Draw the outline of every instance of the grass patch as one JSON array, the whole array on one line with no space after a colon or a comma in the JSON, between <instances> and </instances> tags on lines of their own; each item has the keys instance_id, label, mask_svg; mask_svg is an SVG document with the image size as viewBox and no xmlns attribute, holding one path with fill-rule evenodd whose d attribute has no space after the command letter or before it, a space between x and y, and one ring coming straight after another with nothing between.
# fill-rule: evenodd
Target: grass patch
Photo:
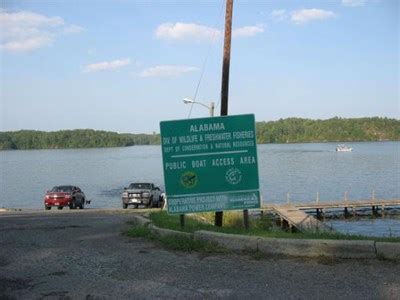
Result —
<instances>
[{"instance_id":1,"label":"grass patch","mask_svg":"<svg viewBox=\"0 0 400 300\"><path fill-rule=\"evenodd\" d=\"M185 217L185 224L184 228L181 228L179 215L170 215L165 211L159 211L157 212L151 212L149 216L151 220L156 226L169 229L192 233L195 231L202 230L216 231L235 234L248 234L254 232L269 230L272 228L272 221L267 217L261 217L257 219L251 219L250 223L251 231L246 231L243 224L242 214L235 212L224 212L223 227L216 227L213 225L214 221L214 214L210 213L202 213L187 215Z\"/></svg>"},{"instance_id":2,"label":"grass patch","mask_svg":"<svg viewBox=\"0 0 400 300\"><path fill-rule=\"evenodd\" d=\"M199 252L203 254L228 253L230 252L228 250L220 246L216 243L206 241L202 241L194 240L188 237L178 236L166 237L162 237L154 235L148 227L140 226L135 226L127 230L123 231L124 235L135 238L146 238L153 241L157 243L163 247L170 250L186 252Z\"/></svg>"},{"instance_id":3,"label":"grass patch","mask_svg":"<svg viewBox=\"0 0 400 300\"><path fill-rule=\"evenodd\" d=\"M148 238L152 236L152 234L148 227L141 226L137 226L132 228L131 228L123 232L123 234L130 237L139 238Z\"/></svg>"},{"instance_id":4,"label":"grass patch","mask_svg":"<svg viewBox=\"0 0 400 300\"><path fill-rule=\"evenodd\" d=\"M181 229L179 215L168 215L166 211L150 212L150 219L158 227L187 232L192 233L199 230L205 230L233 234L259 236L269 238L313 239L353 240L370 240L388 242L400 242L400 238L396 237L370 237L358 235L353 235L338 233L302 233L300 232L292 233L284 231L279 228L274 227L272 220L266 216L263 216L255 218L250 218L250 229L246 230L243 225L243 218L241 213L237 212L224 212L223 227L217 227L213 226L214 218L214 213L202 213L186 215L185 220L185 227Z\"/></svg>"},{"instance_id":5,"label":"grass patch","mask_svg":"<svg viewBox=\"0 0 400 300\"><path fill-rule=\"evenodd\" d=\"M205 223L189 217L185 216L185 227L181 229L180 223L180 219L179 215L170 215L165 211L159 211L157 212L151 212L149 216L154 225L159 226L157 227L164 228L191 233L197 230L207 230L212 226Z\"/></svg>"},{"instance_id":6,"label":"grass patch","mask_svg":"<svg viewBox=\"0 0 400 300\"><path fill-rule=\"evenodd\" d=\"M186 237L178 236L172 237L159 237L154 239L161 244L164 248L171 250L187 252L199 252L204 254L227 253L228 250L219 246L215 243L204 241L194 240L190 238Z\"/></svg>"},{"instance_id":7,"label":"grass patch","mask_svg":"<svg viewBox=\"0 0 400 300\"><path fill-rule=\"evenodd\" d=\"M225 211L223 218L223 227L228 228L232 228L240 230L242 229L245 230L243 220L243 213L235 211ZM273 227L273 222L269 217L265 216L261 216L257 218L249 218L249 224L252 229L256 229L269 230ZM199 213L190 215L191 217L206 223L210 225L214 224L215 213L206 213Z\"/></svg>"}]
</instances>

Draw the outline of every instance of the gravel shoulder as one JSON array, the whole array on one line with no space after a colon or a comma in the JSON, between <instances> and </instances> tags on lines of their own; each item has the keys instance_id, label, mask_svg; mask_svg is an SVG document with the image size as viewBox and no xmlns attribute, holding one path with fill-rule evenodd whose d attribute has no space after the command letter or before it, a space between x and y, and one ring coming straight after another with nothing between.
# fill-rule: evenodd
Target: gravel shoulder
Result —
<instances>
[{"instance_id":1,"label":"gravel shoulder","mask_svg":"<svg viewBox=\"0 0 400 300\"><path fill-rule=\"evenodd\" d=\"M128 298L149 299L156 298L201 299L205 298L310 299L333 299L337 298L352 299L400 299L400 264L391 261L369 260L342 260L282 258L273 257L257 260L245 255L214 255L206 256L196 253L168 252L152 242L142 239L134 239L121 235L121 231L127 228L137 210L101 209L84 209L86 210L38 211L30 210L22 211L0 212L0 298L31 299L118 299Z\"/></svg>"}]
</instances>

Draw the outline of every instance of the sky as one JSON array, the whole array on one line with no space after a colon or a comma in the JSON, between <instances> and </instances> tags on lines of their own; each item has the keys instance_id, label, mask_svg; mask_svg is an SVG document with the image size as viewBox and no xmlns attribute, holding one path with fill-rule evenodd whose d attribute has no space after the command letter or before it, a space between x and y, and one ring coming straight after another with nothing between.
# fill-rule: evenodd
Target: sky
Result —
<instances>
[{"instance_id":1,"label":"sky","mask_svg":"<svg viewBox=\"0 0 400 300\"><path fill-rule=\"evenodd\" d=\"M159 121L206 117L210 114L205 106L215 101L215 116L220 114L220 103L225 2L221 0L156 1L144 0L35 1L1 0L0 8L0 131L12 131L26 129L49 131L80 128L136 133L159 133ZM234 0L228 112L230 115L254 113L257 121L269 121L292 117L323 119L335 117L351 118L376 116L400 119L399 46L399 1L392 0L242 1ZM205 105L182 103L185 96Z\"/></svg>"}]
</instances>

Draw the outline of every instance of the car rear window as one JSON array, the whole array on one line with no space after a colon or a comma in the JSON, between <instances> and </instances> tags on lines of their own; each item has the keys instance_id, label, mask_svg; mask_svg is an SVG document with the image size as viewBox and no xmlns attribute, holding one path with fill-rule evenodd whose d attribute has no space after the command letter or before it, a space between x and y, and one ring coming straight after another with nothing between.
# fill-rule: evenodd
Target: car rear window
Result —
<instances>
[{"instance_id":1,"label":"car rear window","mask_svg":"<svg viewBox=\"0 0 400 300\"><path fill-rule=\"evenodd\" d=\"M73 188L73 186L56 186L52 188L51 192L71 192Z\"/></svg>"}]
</instances>

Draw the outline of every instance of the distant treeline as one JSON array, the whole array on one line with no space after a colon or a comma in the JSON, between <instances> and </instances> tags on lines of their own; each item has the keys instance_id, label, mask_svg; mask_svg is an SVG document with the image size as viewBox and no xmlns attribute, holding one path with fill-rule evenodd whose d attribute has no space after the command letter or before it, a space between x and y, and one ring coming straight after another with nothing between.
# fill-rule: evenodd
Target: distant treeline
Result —
<instances>
[{"instance_id":1,"label":"distant treeline","mask_svg":"<svg viewBox=\"0 0 400 300\"><path fill-rule=\"evenodd\" d=\"M381 141L383 140L400 141L400 120L385 118L357 118L347 119L334 117L335 118L324 120L315 120L296 118L281 119L277 121L263 122L257 122L256 127L258 143L287 143L310 142L340 142L363 141ZM91 130L89 129L80 129L78 130L66 130L54 132L49 132L26 130L7 132L0 132L0 150L17 149L50 149L75 148L120 147L138 145L155 145L160 144L160 134L133 134L127 133L121 134L113 132Z\"/></svg>"},{"instance_id":2,"label":"distant treeline","mask_svg":"<svg viewBox=\"0 0 400 300\"><path fill-rule=\"evenodd\" d=\"M257 139L257 143L289 143L312 142L337 142L372 141L381 141L385 140L400 141L400 120L394 119L374 117L370 118L350 118L348 119L335 117L327 120L315 120L296 118L281 119L277 121L263 122L256 123Z\"/></svg>"},{"instance_id":3,"label":"distant treeline","mask_svg":"<svg viewBox=\"0 0 400 300\"><path fill-rule=\"evenodd\" d=\"M92 130L90 129L79 129L77 130L65 130L53 132L49 132L26 130L7 132L0 132L0 150L15 149L50 149L73 148L90 148L113 147L120 147L138 145L145 145L160 144L160 138L159 134L121 134L114 132Z\"/></svg>"}]
</instances>

